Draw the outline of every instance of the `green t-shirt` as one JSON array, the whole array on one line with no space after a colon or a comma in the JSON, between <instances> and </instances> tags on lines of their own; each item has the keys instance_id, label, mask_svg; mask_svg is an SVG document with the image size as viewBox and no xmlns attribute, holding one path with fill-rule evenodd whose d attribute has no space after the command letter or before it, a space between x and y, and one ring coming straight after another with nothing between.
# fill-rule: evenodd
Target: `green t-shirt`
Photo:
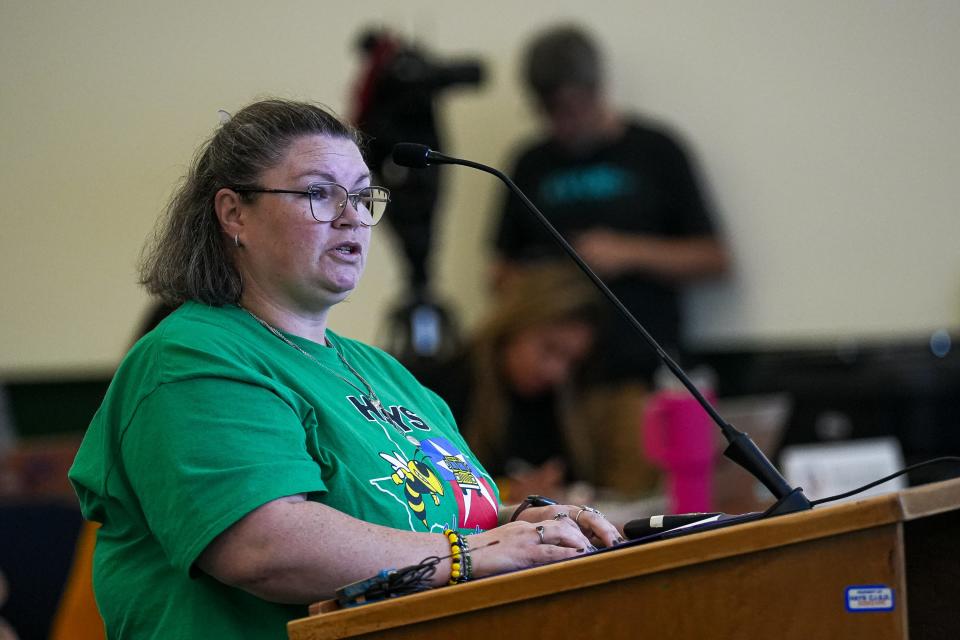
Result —
<instances>
[{"instance_id":1,"label":"green t-shirt","mask_svg":"<svg viewBox=\"0 0 960 640\"><path fill-rule=\"evenodd\" d=\"M285 622L306 614L305 607L271 603L219 582L193 567L196 558L218 534L260 505L280 497L300 493L357 518L398 529L436 533L449 526L467 533L496 527L499 496L495 486L462 439L447 406L387 353L328 332L332 348L290 335L286 336L319 361L315 362L268 331L241 308L186 303L134 346L120 365L102 405L93 419L70 473L86 518L101 522L94 560L94 592L110 638L286 638ZM373 388L384 409L378 412L363 392L364 384L340 361L337 350Z\"/></svg>"}]
</instances>

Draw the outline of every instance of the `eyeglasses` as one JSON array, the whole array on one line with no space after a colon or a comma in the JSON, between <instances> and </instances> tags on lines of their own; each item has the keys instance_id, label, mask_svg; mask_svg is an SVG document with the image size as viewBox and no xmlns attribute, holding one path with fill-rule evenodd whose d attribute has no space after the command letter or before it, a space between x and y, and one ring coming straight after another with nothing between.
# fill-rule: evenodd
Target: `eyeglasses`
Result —
<instances>
[{"instance_id":1,"label":"eyeglasses","mask_svg":"<svg viewBox=\"0 0 960 640\"><path fill-rule=\"evenodd\" d=\"M365 187L351 193L344 187L336 183L329 182L313 184L303 191L279 189L234 187L231 189L238 193L272 193L301 195L309 198L312 217L318 222L333 222L343 214L348 200L360 218L360 224L364 226L374 226L382 219L390 199L390 192L387 188L376 186Z\"/></svg>"}]
</instances>

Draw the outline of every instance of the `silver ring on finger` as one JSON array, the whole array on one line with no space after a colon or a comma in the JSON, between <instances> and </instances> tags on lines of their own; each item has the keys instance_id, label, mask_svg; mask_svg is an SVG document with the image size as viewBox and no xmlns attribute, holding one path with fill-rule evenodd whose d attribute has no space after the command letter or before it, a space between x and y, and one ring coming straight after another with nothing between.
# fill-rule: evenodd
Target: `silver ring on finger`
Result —
<instances>
[{"instance_id":1,"label":"silver ring on finger","mask_svg":"<svg viewBox=\"0 0 960 640\"><path fill-rule=\"evenodd\" d=\"M587 509L582 507L580 507L574 518L574 523L578 525L580 525L578 521L583 512L587 511Z\"/></svg>"},{"instance_id":2,"label":"silver ring on finger","mask_svg":"<svg viewBox=\"0 0 960 640\"><path fill-rule=\"evenodd\" d=\"M580 508L584 511L596 514L601 518L605 518L604 514L598 510L592 507L584 505L580 505Z\"/></svg>"},{"instance_id":3,"label":"silver ring on finger","mask_svg":"<svg viewBox=\"0 0 960 640\"><path fill-rule=\"evenodd\" d=\"M545 543L544 538L544 528L541 524L534 529L539 537L539 544L543 544Z\"/></svg>"},{"instance_id":4,"label":"silver ring on finger","mask_svg":"<svg viewBox=\"0 0 960 640\"><path fill-rule=\"evenodd\" d=\"M556 514L553 518L553 519L558 521L563 519L570 518L569 513L565 512L563 512Z\"/></svg>"}]
</instances>

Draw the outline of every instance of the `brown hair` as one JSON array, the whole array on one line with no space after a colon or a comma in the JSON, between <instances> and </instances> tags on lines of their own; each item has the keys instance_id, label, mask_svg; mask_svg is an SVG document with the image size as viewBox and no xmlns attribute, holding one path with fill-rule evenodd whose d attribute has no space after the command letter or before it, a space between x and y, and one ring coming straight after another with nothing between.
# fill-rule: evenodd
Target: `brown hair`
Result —
<instances>
[{"instance_id":1,"label":"brown hair","mask_svg":"<svg viewBox=\"0 0 960 640\"><path fill-rule=\"evenodd\" d=\"M560 322L581 320L593 325L599 317L600 309L596 293L585 276L570 266L544 263L523 268L505 287L493 313L480 325L469 345L469 357L473 383L462 427L470 446L479 459L493 459L505 438L508 414L508 392L501 367L503 347L510 338L523 330ZM567 433L572 427L568 398L557 398L561 400L559 417Z\"/></svg>"},{"instance_id":2,"label":"brown hair","mask_svg":"<svg viewBox=\"0 0 960 640\"><path fill-rule=\"evenodd\" d=\"M315 104L278 99L268 99L248 105L231 117L199 149L183 181L172 197L141 257L139 269L139 283L167 304L176 306L187 300L196 300L211 305L222 305L237 302L242 292L242 281L231 256L214 209L214 195L223 187L252 186L262 173L280 162L291 144L301 136L319 134L350 139L360 145L357 132L324 107Z\"/></svg>"},{"instance_id":3,"label":"brown hair","mask_svg":"<svg viewBox=\"0 0 960 640\"><path fill-rule=\"evenodd\" d=\"M586 31L575 25L560 25L539 33L527 46L524 57L524 80L541 104L547 103L559 89L569 86L583 87L592 90L598 89L603 79L602 61L599 49Z\"/></svg>"}]
</instances>

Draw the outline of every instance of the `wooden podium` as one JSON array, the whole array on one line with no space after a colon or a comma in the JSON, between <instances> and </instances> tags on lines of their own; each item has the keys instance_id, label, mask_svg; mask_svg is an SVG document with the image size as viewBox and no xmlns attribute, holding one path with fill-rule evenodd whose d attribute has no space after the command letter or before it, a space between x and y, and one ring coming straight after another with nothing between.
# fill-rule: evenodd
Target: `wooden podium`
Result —
<instances>
[{"instance_id":1,"label":"wooden podium","mask_svg":"<svg viewBox=\"0 0 960 640\"><path fill-rule=\"evenodd\" d=\"M291 640L331 638L444 638L493 640L503 638L712 638L845 639L960 638L960 479L922 486L887 495L616 550L349 609L330 611L288 623ZM861 611L854 595L876 587L893 598L870 603Z\"/></svg>"}]
</instances>

